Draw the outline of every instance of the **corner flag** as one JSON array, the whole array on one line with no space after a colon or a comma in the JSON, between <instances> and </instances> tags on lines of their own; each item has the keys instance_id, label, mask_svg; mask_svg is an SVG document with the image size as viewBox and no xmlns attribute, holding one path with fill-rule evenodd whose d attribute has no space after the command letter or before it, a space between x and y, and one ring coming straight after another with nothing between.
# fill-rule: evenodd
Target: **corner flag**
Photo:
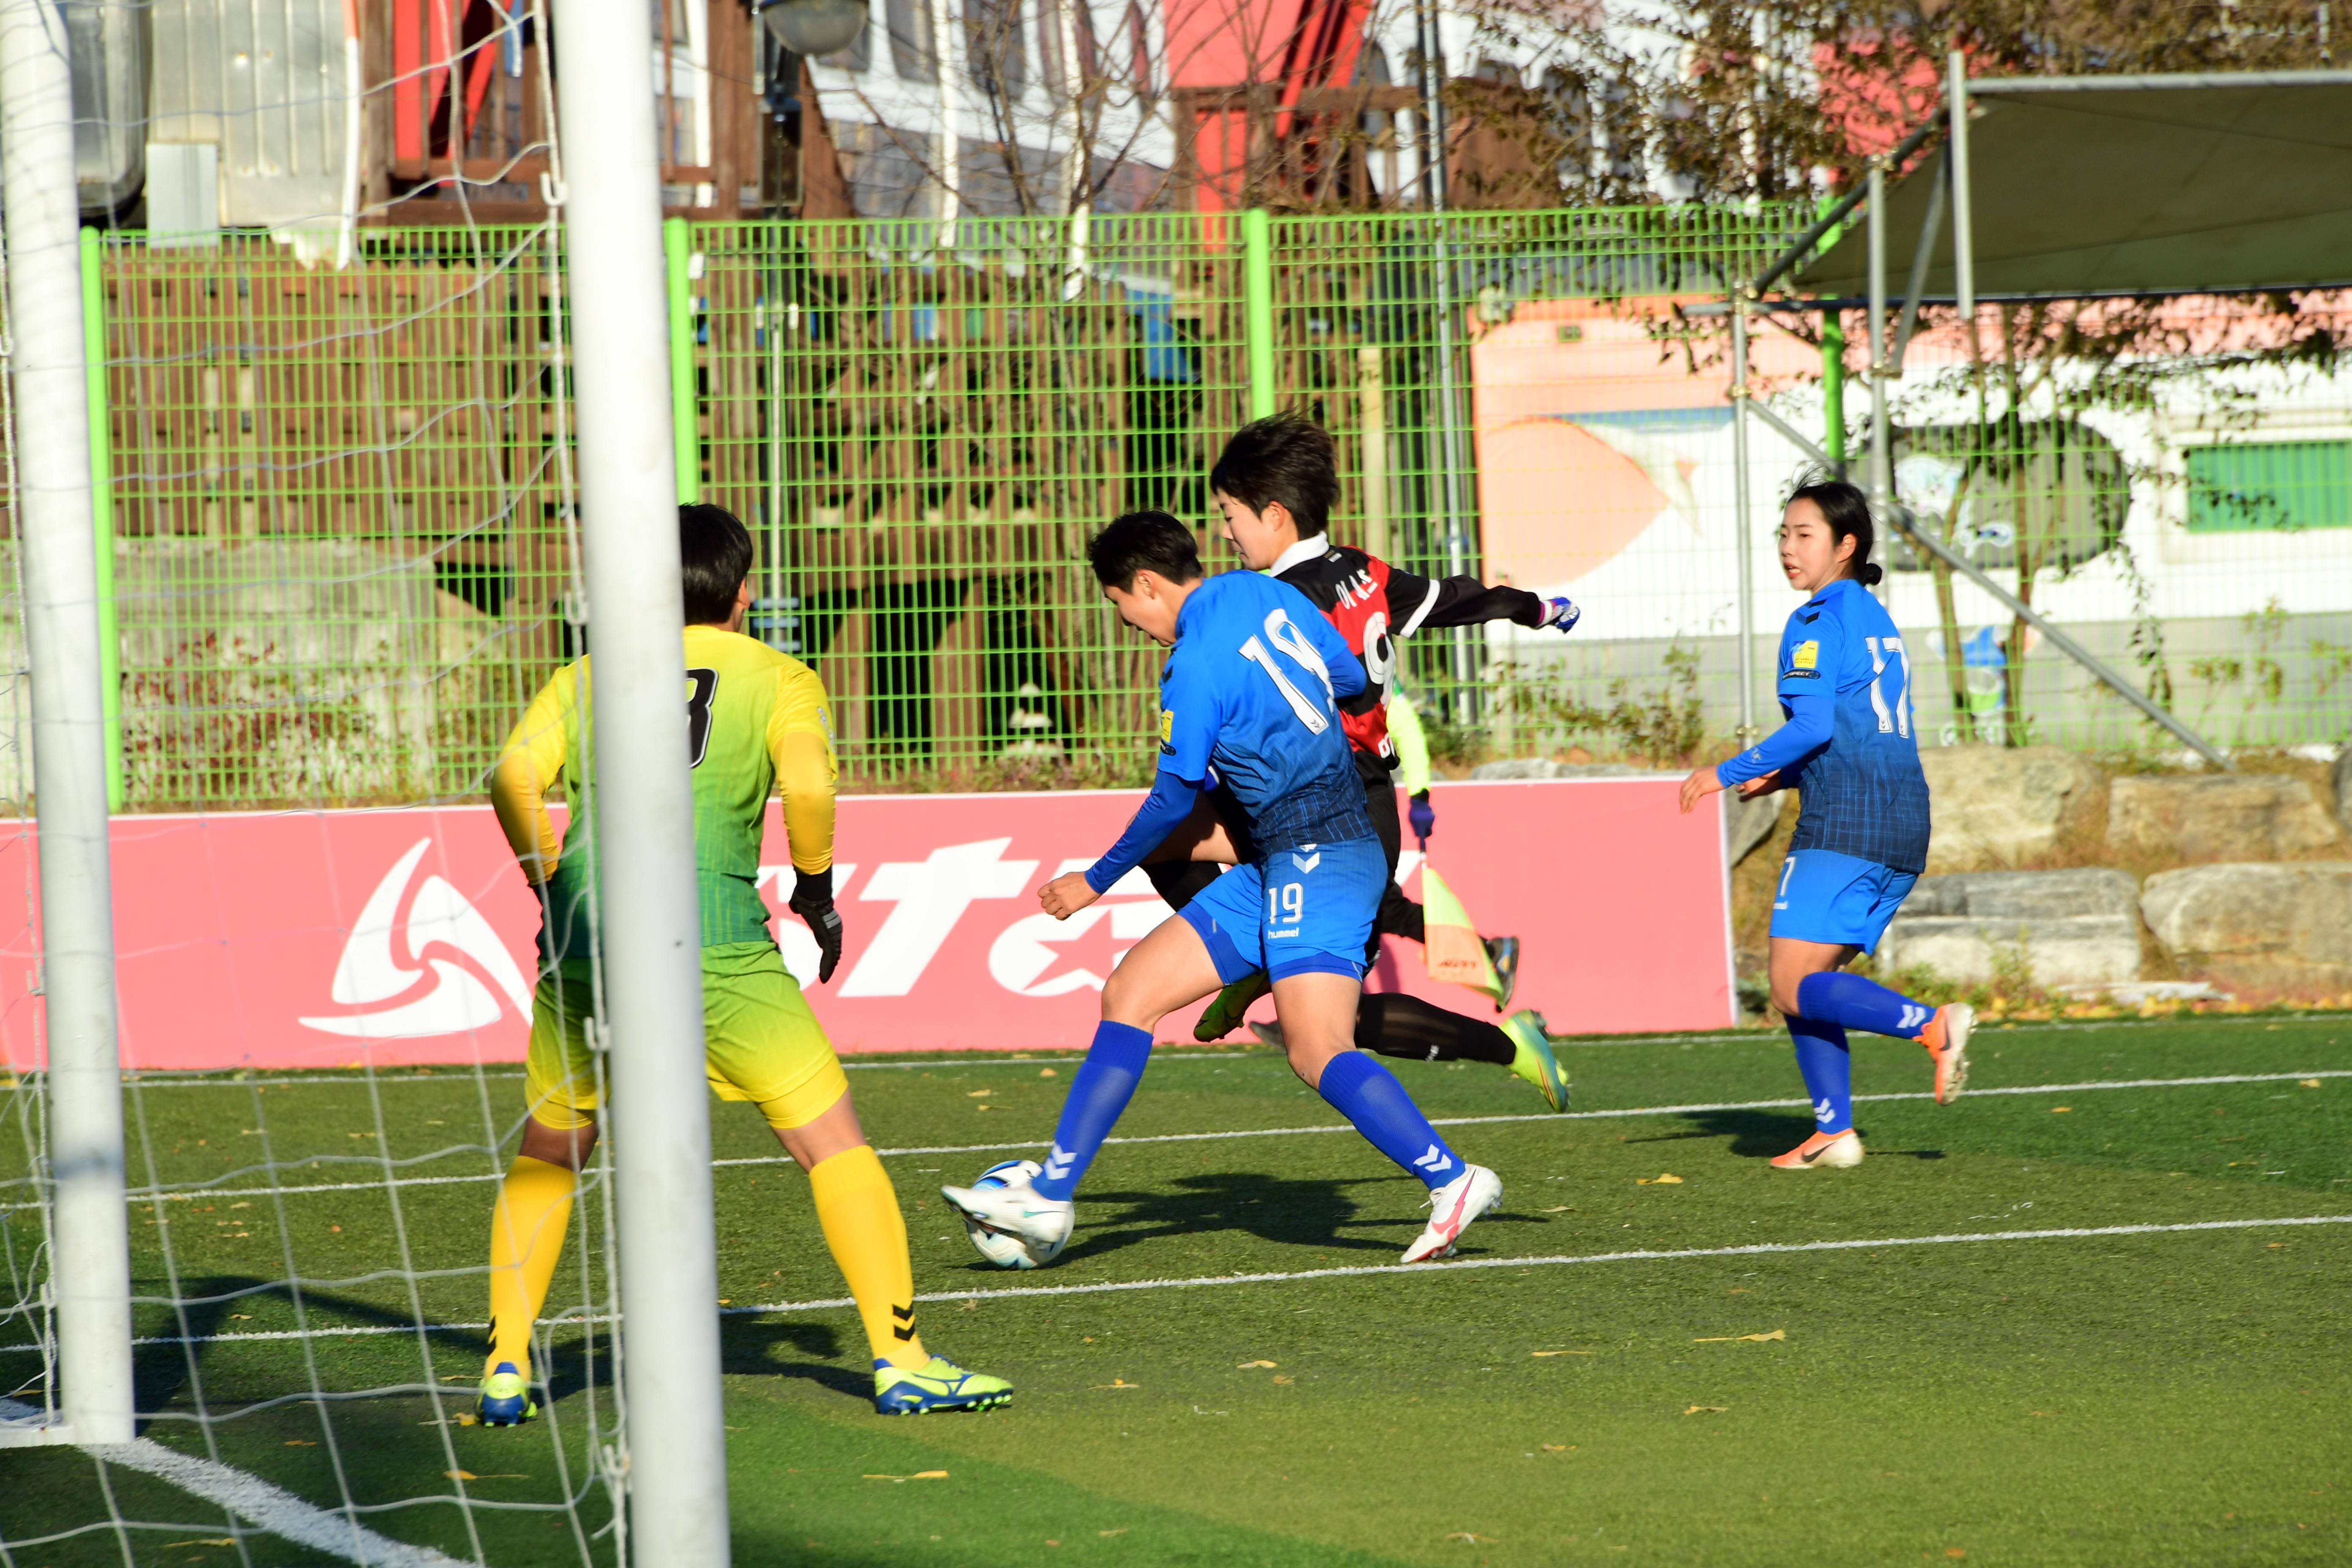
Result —
<instances>
[{"instance_id":1,"label":"corner flag","mask_svg":"<svg viewBox=\"0 0 2352 1568\"><path fill-rule=\"evenodd\" d=\"M1433 981L1457 984L1481 992L1499 1004L1503 990L1485 945L1462 902L1426 859L1422 867L1422 890L1425 921L1424 950L1427 973Z\"/></svg>"}]
</instances>

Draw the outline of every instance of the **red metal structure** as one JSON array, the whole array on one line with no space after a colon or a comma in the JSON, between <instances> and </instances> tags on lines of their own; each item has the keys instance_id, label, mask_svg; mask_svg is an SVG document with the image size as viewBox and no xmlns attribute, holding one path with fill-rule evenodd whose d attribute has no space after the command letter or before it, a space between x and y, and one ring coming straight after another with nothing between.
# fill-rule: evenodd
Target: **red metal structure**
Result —
<instances>
[{"instance_id":1,"label":"red metal structure","mask_svg":"<svg viewBox=\"0 0 2352 1568\"><path fill-rule=\"evenodd\" d=\"M1364 117L1413 107L1412 89L1356 82L1371 11L1369 0L1172 0L1167 22L1169 79L1178 108L1178 175L1200 211L1222 211L1262 205L1290 207L1370 205L1375 195L1365 163L1377 139L1364 131Z\"/></svg>"}]
</instances>

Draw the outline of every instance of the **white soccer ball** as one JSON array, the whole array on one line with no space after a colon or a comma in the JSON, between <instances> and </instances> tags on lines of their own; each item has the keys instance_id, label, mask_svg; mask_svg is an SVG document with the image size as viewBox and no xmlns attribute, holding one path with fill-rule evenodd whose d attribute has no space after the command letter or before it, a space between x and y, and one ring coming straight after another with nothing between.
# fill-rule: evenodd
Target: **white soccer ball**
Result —
<instances>
[{"instance_id":1,"label":"white soccer ball","mask_svg":"<svg viewBox=\"0 0 2352 1568\"><path fill-rule=\"evenodd\" d=\"M1021 1237L992 1229L966 1218L967 1234L975 1248L986 1261L1001 1268L1031 1269L1053 1262L1067 1242L1045 1250L1034 1248ZM1033 1159L1001 1162L986 1169L971 1184L977 1188L1001 1188L1029 1181L1042 1172L1042 1166Z\"/></svg>"}]
</instances>

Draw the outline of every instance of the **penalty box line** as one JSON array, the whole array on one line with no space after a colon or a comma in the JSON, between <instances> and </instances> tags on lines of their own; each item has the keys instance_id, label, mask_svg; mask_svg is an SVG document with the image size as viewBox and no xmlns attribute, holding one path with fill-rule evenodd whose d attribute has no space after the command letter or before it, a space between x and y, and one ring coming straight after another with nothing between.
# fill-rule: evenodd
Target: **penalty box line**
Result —
<instances>
[{"instance_id":1,"label":"penalty box line","mask_svg":"<svg viewBox=\"0 0 2352 1568\"><path fill-rule=\"evenodd\" d=\"M1793 1255L1900 1247L2352 1225L2352 1214L1967 1233L1800 1243L1753 1243L1727 1247L1623 1250L1600 1254L1481 1258L1441 1263L1343 1266L1317 1269L917 1293L919 1303L1106 1294L1381 1276L1415 1276L1470 1270ZM416 1324L324 1328L308 1331L251 1331L196 1336L160 1336L133 1340L134 1345L216 1343L415 1334ZM752 1317L848 1309L856 1305L851 1297L719 1308L720 1318ZM479 1332L490 1327L486 1323L424 1324L427 1332ZM608 1314L565 1321L611 1322Z\"/></svg>"},{"instance_id":2,"label":"penalty box line","mask_svg":"<svg viewBox=\"0 0 2352 1568\"><path fill-rule=\"evenodd\" d=\"M1624 1250L1601 1254L1476 1258L1438 1263L1346 1266L1315 1269L1054 1286L1014 1287L976 1290L917 1293L917 1301L941 1302L1005 1298L1071 1296L1277 1283L1349 1278L1444 1274L1467 1270L1794 1255L1881 1248L2140 1236L2286 1227L2352 1225L2352 1214L2020 1230L1799 1243L1759 1243L1716 1247ZM851 1308L855 1300L843 1298L721 1309L721 1316L752 1316Z\"/></svg>"},{"instance_id":3,"label":"penalty box line","mask_svg":"<svg viewBox=\"0 0 2352 1568\"><path fill-rule=\"evenodd\" d=\"M2352 1078L2352 1068L2011 1086L1968 1090L1969 1098L2278 1082ZM269 1187L206 1187L159 1193L152 1189L135 1189L126 1195L133 1203L192 1201L196 1198L276 1196L498 1182L502 1174L493 1173L399 1177L393 1180ZM1430 1119L1432 1125L1447 1127L1610 1119L1811 1107L1809 1100L1792 1098L1736 1102L1716 1102L1586 1110ZM1105 1144L1145 1144L1338 1133L1354 1131L1345 1122L1323 1125L1110 1137ZM1046 1147L1048 1140L1031 1140L962 1145L887 1147L876 1151L882 1157L1009 1152ZM713 1169L793 1163L787 1154L715 1159ZM1929 1093L1906 1092L1852 1096L1855 1103L1932 1100ZM39 1206L31 1204L0 1205L0 1214Z\"/></svg>"}]
</instances>

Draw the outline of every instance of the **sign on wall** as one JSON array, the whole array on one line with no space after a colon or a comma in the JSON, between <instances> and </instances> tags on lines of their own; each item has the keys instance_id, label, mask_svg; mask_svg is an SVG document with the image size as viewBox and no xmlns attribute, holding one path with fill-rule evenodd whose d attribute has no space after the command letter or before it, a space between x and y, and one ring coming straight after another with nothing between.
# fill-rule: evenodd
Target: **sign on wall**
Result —
<instances>
[{"instance_id":1,"label":"sign on wall","mask_svg":"<svg viewBox=\"0 0 2352 1568\"><path fill-rule=\"evenodd\" d=\"M122 1057L133 1068L305 1068L520 1060L526 1047L539 910L487 806L116 818L112 826ZM1170 915L1139 872L1066 922L1042 913L1034 892L1049 878L1087 865L1119 834L1141 791L844 797L840 803L835 882L846 947L834 982L809 989L814 1006L843 1052L1084 1047L1093 1031L1102 981L1124 952ZM1722 815L1679 816L1671 778L1438 784L1432 855L1486 932L1522 938L1518 1005L1538 1008L1557 1033L1715 1028L1734 1018ZM0 1053L18 1070L41 1061L34 933L23 928L0 951ZM788 964L811 984L817 950L798 919L782 911L793 881L779 811L772 810L761 883ZM1492 1016L1485 998L1425 980L1417 946L1391 941L1369 984ZM29 830L0 843L0 885L30 885L34 847ZM1162 1038L1188 1038L1196 1007L1162 1023ZM1416 893L1422 858L1409 849L1399 870L1406 892Z\"/></svg>"}]
</instances>

